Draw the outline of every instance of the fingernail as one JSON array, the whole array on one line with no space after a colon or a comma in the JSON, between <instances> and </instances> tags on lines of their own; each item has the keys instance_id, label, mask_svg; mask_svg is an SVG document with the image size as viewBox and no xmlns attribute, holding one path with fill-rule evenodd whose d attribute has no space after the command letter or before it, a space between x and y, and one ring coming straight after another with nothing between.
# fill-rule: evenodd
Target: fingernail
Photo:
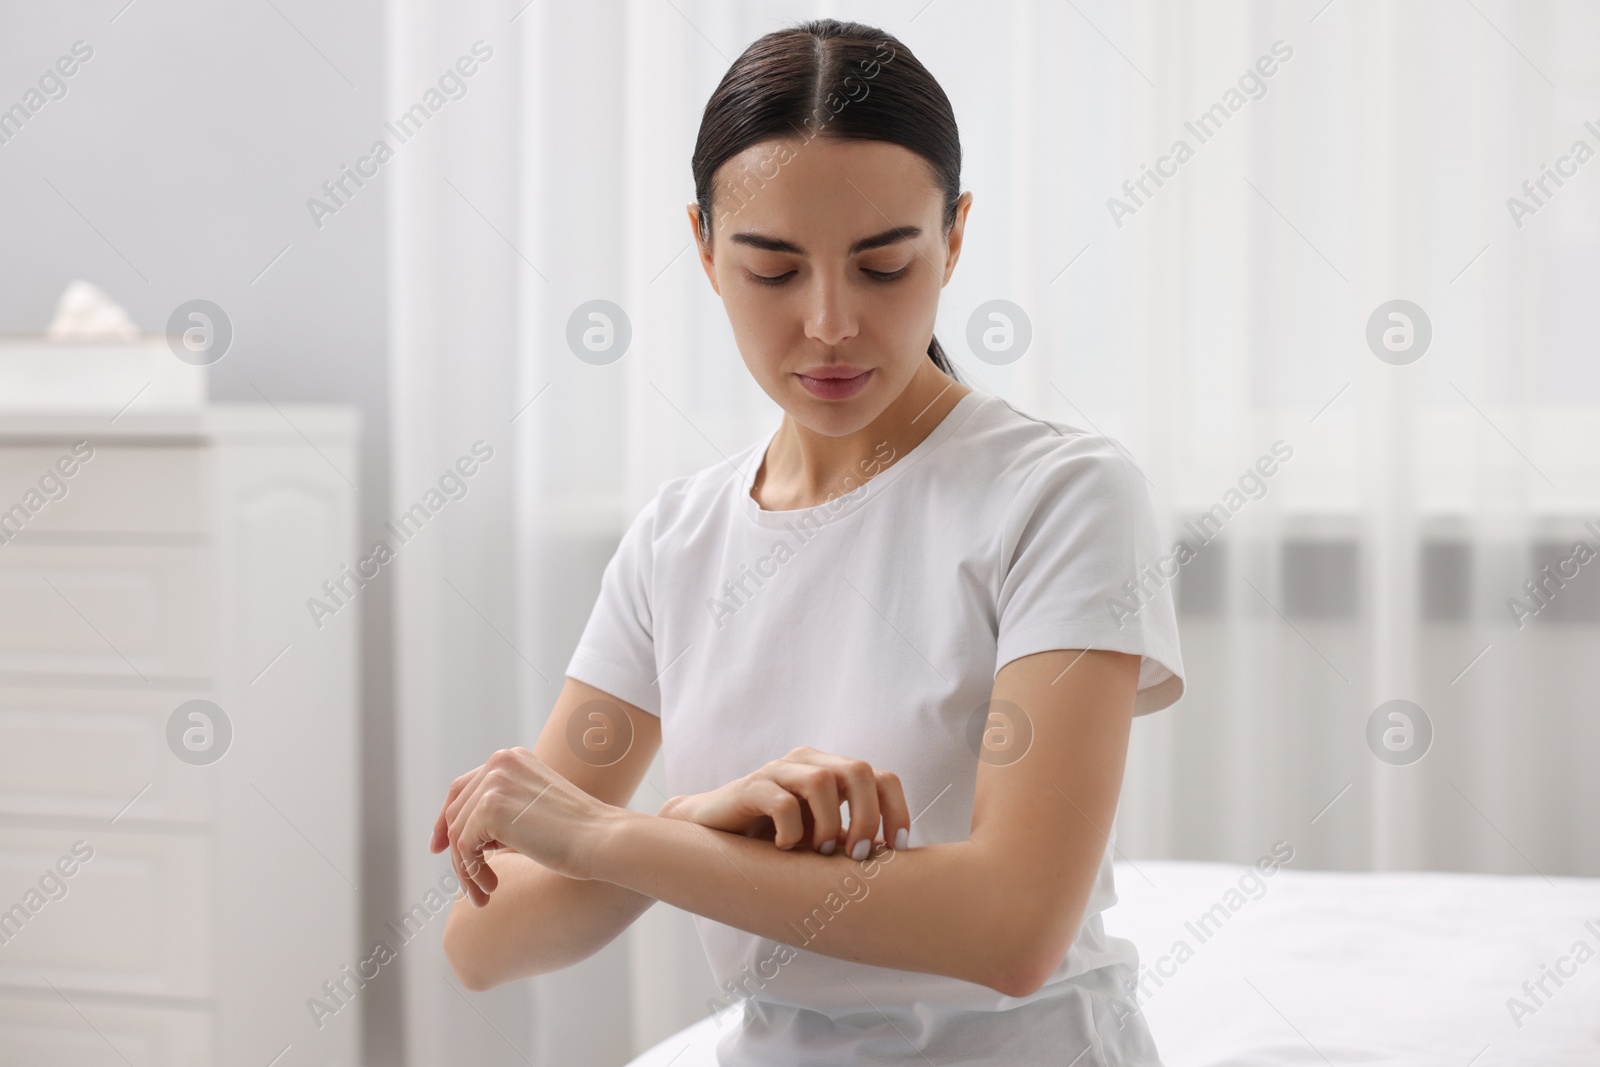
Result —
<instances>
[{"instance_id":1,"label":"fingernail","mask_svg":"<svg viewBox=\"0 0 1600 1067\"><path fill-rule=\"evenodd\" d=\"M835 850L836 844L836 840L830 839L820 847L820 852L825 855L832 855Z\"/></svg>"},{"instance_id":2,"label":"fingernail","mask_svg":"<svg viewBox=\"0 0 1600 1067\"><path fill-rule=\"evenodd\" d=\"M865 838L857 842L851 853L852 859L859 862L865 859L870 850L871 842Z\"/></svg>"},{"instance_id":3,"label":"fingernail","mask_svg":"<svg viewBox=\"0 0 1600 1067\"><path fill-rule=\"evenodd\" d=\"M895 850L905 850L908 846L908 829L903 827L897 830L895 838Z\"/></svg>"}]
</instances>

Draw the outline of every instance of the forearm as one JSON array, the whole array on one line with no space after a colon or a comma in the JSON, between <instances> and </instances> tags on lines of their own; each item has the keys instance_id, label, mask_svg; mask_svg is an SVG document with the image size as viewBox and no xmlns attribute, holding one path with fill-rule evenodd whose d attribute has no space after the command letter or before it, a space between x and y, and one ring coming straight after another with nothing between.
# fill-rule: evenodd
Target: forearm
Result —
<instances>
[{"instance_id":1,"label":"forearm","mask_svg":"<svg viewBox=\"0 0 1600 1067\"><path fill-rule=\"evenodd\" d=\"M458 897L446 921L443 946L455 972L468 989L484 990L513 980L559 970L588 958L613 940L655 901L622 885L601 881L569 878L515 852L501 850L486 860L500 881L485 907L477 908L464 896Z\"/></svg>"},{"instance_id":2,"label":"forearm","mask_svg":"<svg viewBox=\"0 0 1600 1067\"><path fill-rule=\"evenodd\" d=\"M593 858L593 877L789 946L860 963L949 976L985 985L1009 995L1026 995L1041 980L1041 932L1030 915L1013 904L1006 874L987 863L972 841L924 846L899 852L879 846L864 862L802 850L782 851L765 842L677 820L619 810L599 838Z\"/></svg>"}]
</instances>

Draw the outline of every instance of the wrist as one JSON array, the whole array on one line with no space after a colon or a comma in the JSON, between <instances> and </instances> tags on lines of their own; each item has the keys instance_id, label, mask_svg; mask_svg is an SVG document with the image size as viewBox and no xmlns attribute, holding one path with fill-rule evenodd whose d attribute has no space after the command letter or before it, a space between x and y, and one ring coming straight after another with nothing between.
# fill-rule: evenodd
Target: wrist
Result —
<instances>
[{"instance_id":1,"label":"wrist","mask_svg":"<svg viewBox=\"0 0 1600 1067\"><path fill-rule=\"evenodd\" d=\"M668 816L656 816L622 807L613 807L606 811L596 827L593 845L588 854L585 873L587 878L623 884L619 877L624 870L637 839L635 835L643 824Z\"/></svg>"}]
</instances>

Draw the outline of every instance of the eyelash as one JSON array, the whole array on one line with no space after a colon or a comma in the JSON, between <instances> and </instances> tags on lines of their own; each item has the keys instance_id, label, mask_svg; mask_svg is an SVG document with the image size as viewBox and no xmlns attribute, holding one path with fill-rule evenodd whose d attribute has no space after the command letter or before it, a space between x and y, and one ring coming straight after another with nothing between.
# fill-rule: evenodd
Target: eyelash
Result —
<instances>
[{"instance_id":1,"label":"eyelash","mask_svg":"<svg viewBox=\"0 0 1600 1067\"><path fill-rule=\"evenodd\" d=\"M875 281L886 283L896 280L908 273L910 269L910 265L893 272L882 272L864 269L862 271ZM787 280L794 272L791 271L779 276L771 277L764 276L751 272L747 272L752 280L760 284L774 286L785 284Z\"/></svg>"}]
</instances>

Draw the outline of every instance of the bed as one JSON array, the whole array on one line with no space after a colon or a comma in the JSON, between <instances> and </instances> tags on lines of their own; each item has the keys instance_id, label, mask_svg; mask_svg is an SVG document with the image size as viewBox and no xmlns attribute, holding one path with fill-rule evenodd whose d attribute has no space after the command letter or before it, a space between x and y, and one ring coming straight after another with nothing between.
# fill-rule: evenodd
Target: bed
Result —
<instances>
[{"instance_id":1,"label":"bed","mask_svg":"<svg viewBox=\"0 0 1600 1067\"><path fill-rule=\"evenodd\" d=\"M1120 902L1105 914L1105 929L1138 945L1144 983L1138 996L1167 1067L1272 1067L1374 1065L1433 1067L1600 1067L1600 879L1426 872L1350 873L1282 868L1255 883L1249 867L1216 863L1141 860L1114 864ZM687 1067L715 1063L715 1040L736 1020L737 1006L687 1027L635 1058L627 1067ZM1173 949L1181 938L1194 951L1181 961Z\"/></svg>"}]
</instances>

